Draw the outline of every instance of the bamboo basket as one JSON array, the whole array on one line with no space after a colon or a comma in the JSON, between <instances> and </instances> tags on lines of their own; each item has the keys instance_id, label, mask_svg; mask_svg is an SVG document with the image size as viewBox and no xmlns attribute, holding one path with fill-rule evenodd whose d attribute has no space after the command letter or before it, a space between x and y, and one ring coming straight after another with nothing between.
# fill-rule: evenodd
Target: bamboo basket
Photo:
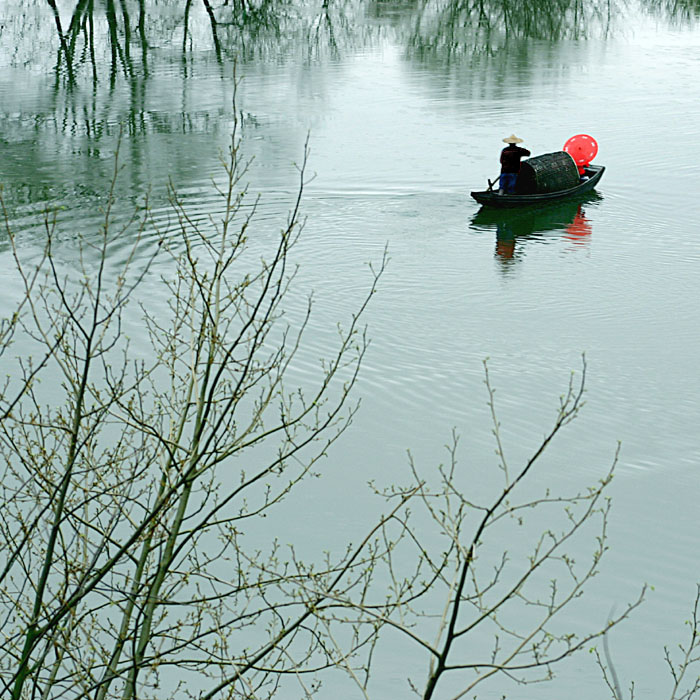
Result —
<instances>
[{"instance_id":1,"label":"bamboo basket","mask_svg":"<svg viewBox=\"0 0 700 700\"><path fill-rule=\"evenodd\" d=\"M579 184L579 172L574 160L569 154L563 151L558 151L530 158L522 162L516 185L516 194L543 194L568 189Z\"/></svg>"}]
</instances>

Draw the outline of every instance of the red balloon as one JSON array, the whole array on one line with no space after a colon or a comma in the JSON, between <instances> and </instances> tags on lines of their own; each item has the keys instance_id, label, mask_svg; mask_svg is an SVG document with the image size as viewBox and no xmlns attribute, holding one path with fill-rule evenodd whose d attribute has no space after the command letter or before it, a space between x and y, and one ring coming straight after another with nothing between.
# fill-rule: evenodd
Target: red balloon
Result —
<instances>
[{"instance_id":1,"label":"red balloon","mask_svg":"<svg viewBox=\"0 0 700 700\"><path fill-rule=\"evenodd\" d=\"M578 166L586 166L591 162L598 152L598 144L592 137L586 134L578 134L568 139L563 148L564 151L570 154Z\"/></svg>"}]
</instances>

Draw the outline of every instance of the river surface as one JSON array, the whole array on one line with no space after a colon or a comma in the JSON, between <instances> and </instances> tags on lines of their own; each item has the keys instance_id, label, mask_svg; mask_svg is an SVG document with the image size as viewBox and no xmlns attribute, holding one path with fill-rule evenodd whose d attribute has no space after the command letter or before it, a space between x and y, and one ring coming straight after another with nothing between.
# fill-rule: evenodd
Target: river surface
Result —
<instances>
[{"instance_id":1,"label":"river surface","mask_svg":"<svg viewBox=\"0 0 700 700\"><path fill-rule=\"evenodd\" d=\"M310 549L325 547L328 531L354 534L375 511L364 484L372 479L388 483L406 478L407 449L428 472L442 461L453 427L461 436L459 461L475 480L488 479L496 463L482 362L488 358L506 450L513 464L527 458L549 426L571 373L587 363L587 405L541 464L535 479L555 489L574 491L603 477L621 441L608 553L588 603L570 615L574 627L603 623L613 606L619 610L647 582L655 587L644 606L610 637L613 657L624 685L636 681L636 698L666 698L670 687L662 645L680 642L700 575L698 523L700 492L700 207L697 147L700 131L700 33L691 4L622 5L602 18L566 18L556 37L548 35L545 16L508 39L442 26L438 10L415 32L415 5L384 2L314 20L313 11L301 30L287 25L278 36L249 37L235 69L242 80L237 99L252 192L261 194L255 234L261 248L284 223L293 199L307 133L310 145L308 172L315 174L302 199L307 225L294 256L301 265L297 285L317 297L310 335L295 372L311 372L333 341L336 322L347 322L372 280L366 263L378 264L386 247L390 260L366 316L371 342L356 391L362 408L325 465L325 477L309 486L287 509ZM60 207L61 235L57 255L75 255L76 233L94 230L120 131L122 172L117 191L124 217L150 185L154 217L166 222L165 185L170 177L186 203L202 221L221 208L210 187L232 127L232 51L213 45L205 16L196 12L186 53L176 20L161 9L146 56L133 49L130 75L119 66L110 80L108 51L96 57L99 81L83 65L72 89L54 68L56 47L50 17L41 3L2 7L0 46L0 172L10 219L25 255L43 245L37 211ZM596 162L607 167L596 193L581 200L526 214L487 214L468 195L498 174L501 139L514 131L534 154L558 150L571 135L588 132L600 142ZM563 666L553 683L513 688L496 683L481 689L479 698L607 697L591 655L581 654ZM426 660L404 650L386 651L372 698L407 697L405 676ZM6 272L10 265L6 238L0 235L0 278L6 303L16 298Z\"/></svg>"}]
</instances>

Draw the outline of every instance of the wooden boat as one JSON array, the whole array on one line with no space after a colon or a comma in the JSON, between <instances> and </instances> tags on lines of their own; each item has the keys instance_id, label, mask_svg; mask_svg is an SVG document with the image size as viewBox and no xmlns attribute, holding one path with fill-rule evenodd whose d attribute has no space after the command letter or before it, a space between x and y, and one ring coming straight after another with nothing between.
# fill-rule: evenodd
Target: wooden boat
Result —
<instances>
[{"instance_id":1,"label":"wooden boat","mask_svg":"<svg viewBox=\"0 0 700 700\"><path fill-rule=\"evenodd\" d=\"M605 170L605 166L591 165L586 166L584 174L588 179L582 181L577 185L567 189L539 194L500 194L490 188L485 191L472 191L471 196L481 204L493 207L505 208L529 205L544 204L548 202L578 195L592 190L600 180Z\"/></svg>"}]
</instances>

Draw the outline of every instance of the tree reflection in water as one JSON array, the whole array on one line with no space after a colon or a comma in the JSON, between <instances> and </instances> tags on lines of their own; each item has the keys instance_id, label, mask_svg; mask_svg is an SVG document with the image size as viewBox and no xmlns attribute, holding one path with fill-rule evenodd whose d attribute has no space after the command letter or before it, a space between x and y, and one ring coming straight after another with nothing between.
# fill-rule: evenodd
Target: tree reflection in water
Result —
<instances>
[{"instance_id":1,"label":"tree reflection in water","mask_svg":"<svg viewBox=\"0 0 700 700\"><path fill-rule=\"evenodd\" d=\"M58 4L55 0L23 0L4 16L4 45L15 46L18 62L29 57L34 65L48 58L54 61L57 73L72 82L87 68L94 79L121 74L129 78L136 70L146 71L149 53L164 46L180 48L184 59L193 50L212 50L218 62L237 55L243 60L291 52L308 51L311 58L323 53L335 58L351 48L367 47L388 31L413 60L444 62L466 56L496 55L522 40L556 42L610 34L627 4L621 0L402 0L188 0L176 4L168 0L74 0ZM689 21L700 16L700 0L641 0L641 7L657 15ZM48 32L52 34L50 53L36 51L38 34L45 46Z\"/></svg>"},{"instance_id":2,"label":"tree reflection in water","mask_svg":"<svg viewBox=\"0 0 700 700\"><path fill-rule=\"evenodd\" d=\"M44 199L40 188L80 188L108 177L101 154L112 151L121 126L128 136L211 134L212 124L228 106L218 104L192 110L194 88L204 91L202 74L218 76L230 82L233 60L238 60L242 74L249 65L278 64L292 56L305 66L318 61L337 61L387 40L403 49L405 60L421 63L417 77L426 93L442 87L447 80L463 96L490 98L508 89L507 72L517 66L520 82L543 79L537 68L565 45L564 40L614 31L623 8L623 0L433 0L180 0L18 0L5 10L2 20L2 68L18 67L53 76L53 91L37 79L26 86L23 104L37 103L38 109L9 108L0 117L0 133L6 141L4 175L19 199ZM699 16L700 0L641 0L644 8L666 17ZM67 171L53 155L57 143L79 155ZM163 72L173 79L167 89L167 100L153 110L153 92L163 95ZM129 138L135 163L147 156L146 144ZM188 152L188 167L195 168L199 151ZM68 146L67 136L74 140L86 135L85 142ZM73 171L90 172L90 177L74 177Z\"/></svg>"},{"instance_id":3,"label":"tree reflection in water","mask_svg":"<svg viewBox=\"0 0 700 700\"><path fill-rule=\"evenodd\" d=\"M672 21L686 25L700 20L700 0L646 0L645 4L652 13L666 17Z\"/></svg>"},{"instance_id":4,"label":"tree reflection in water","mask_svg":"<svg viewBox=\"0 0 700 700\"><path fill-rule=\"evenodd\" d=\"M540 0L533 2L514 0L424 0L415 13L412 32L408 36L408 46L413 56L422 60L451 61L460 56L496 55L513 42L525 39L555 42L563 40L584 38L594 33L608 34L617 11L615 5L609 0Z\"/></svg>"},{"instance_id":5,"label":"tree reflection in water","mask_svg":"<svg viewBox=\"0 0 700 700\"><path fill-rule=\"evenodd\" d=\"M371 5L360 0L321 0L311 3L282 0L189 0L179 3L160 0L75 0L57 5L56 0L25 0L10 17L5 27L5 39L16 47L16 63L31 63L37 68L42 61L52 60L58 78L72 84L87 73L96 81L106 77L113 81L120 75L130 80L139 73L148 73L148 55L164 47L170 50L178 46L184 61L194 51L212 51L218 63L236 57L242 60L268 59L272 56L308 51L309 58L327 54L336 59L344 49L367 43L378 32L361 19ZM36 52L37 38L52 48L46 52Z\"/></svg>"},{"instance_id":6,"label":"tree reflection in water","mask_svg":"<svg viewBox=\"0 0 700 700\"><path fill-rule=\"evenodd\" d=\"M37 145L38 168L33 165L26 172L8 173L16 182L30 182L35 171L50 172L50 164L43 162L42 138L55 140L57 135L88 133L93 149L121 123L128 134L186 133L191 115L178 110L173 92L173 110L148 111L149 95L156 87L153 76L159 75L164 61L168 73L181 69L182 104L188 103L187 82L193 76L195 60L209 62L210 55L224 80L231 78L233 61L237 59L244 73L246 64L276 63L293 55L305 62L340 59L386 40L405 48L407 60L427 61L442 74L441 61L489 55L512 39L506 54L528 63L528 46L518 46L518 41L545 36L550 41L579 36L584 26L591 32L596 17L606 28L613 13L611 0L536 0L526 3L513 0L480 0L471 4L461 0L186 0L176 3L166 0L20 0L3 16L2 44L13 49L3 54L2 66L28 66L56 77L52 95L41 85L43 104L50 102L46 119L34 121L23 141ZM2 130L18 131L17 120L6 115ZM22 171L30 156L11 166ZM499 70L490 71L494 82L501 83ZM28 122L20 117L21 131L26 131ZM113 147L114 133L104 146ZM171 123L152 124L154 119Z\"/></svg>"}]
</instances>

